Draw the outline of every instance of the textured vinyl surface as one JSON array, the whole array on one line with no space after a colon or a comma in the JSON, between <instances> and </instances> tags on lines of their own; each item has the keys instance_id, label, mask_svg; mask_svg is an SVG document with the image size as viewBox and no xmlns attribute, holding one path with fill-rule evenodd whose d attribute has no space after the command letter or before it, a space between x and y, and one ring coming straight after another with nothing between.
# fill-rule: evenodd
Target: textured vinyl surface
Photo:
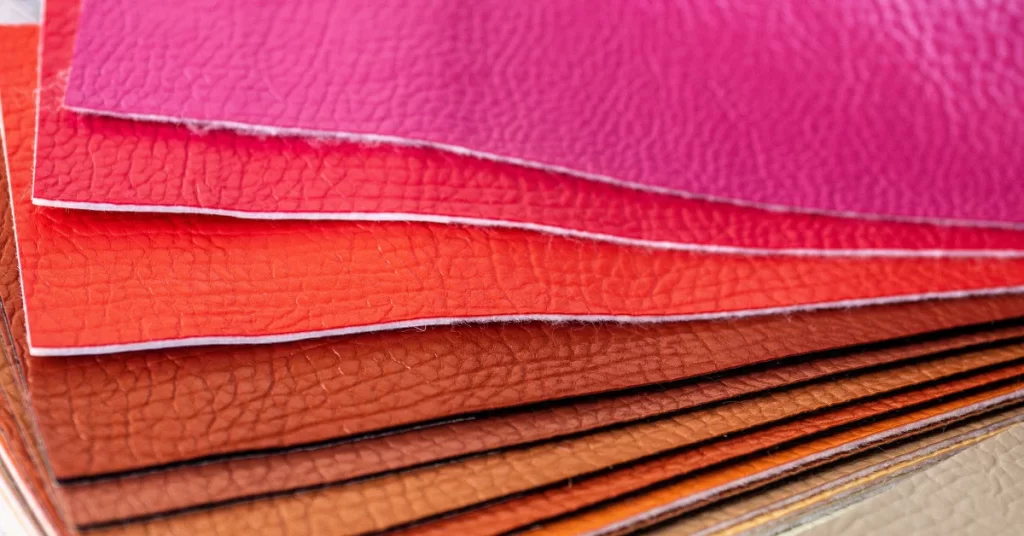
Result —
<instances>
[{"instance_id":1,"label":"textured vinyl surface","mask_svg":"<svg viewBox=\"0 0 1024 536\"><path fill-rule=\"evenodd\" d=\"M641 191L520 166L458 155L436 149L323 141L315 143L292 137L250 137L227 131L195 131L183 127L78 115L61 108L72 51L72 35L47 40L42 122L63 124L57 147L42 144L33 195L37 204L96 210L194 212L262 219L335 219L365 221L393 220L508 227L664 249L700 249L754 253L862 255L1024 255L1024 231L990 228L967 228L773 211ZM74 3L60 2L59 9L73 11Z\"/></svg>"},{"instance_id":2,"label":"textured vinyl surface","mask_svg":"<svg viewBox=\"0 0 1024 536\"><path fill-rule=\"evenodd\" d=\"M108 535L252 532L256 534L276 534L286 526L292 534L357 534L371 532L470 506L601 469L616 464L694 444L757 423L830 405L838 400L854 398L872 388L864 386L835 389L821 399L797 388L789 400L786 392L774 394L775 404L746 405L742 401L713 408L719 415L691 413L565 441L539 445L527 450L514 450L360 482L238 504L103 530L98 533ZM874 423L831 438L827 448L815 445L777 454L750 473L761 476L772 467L794 466L822 460L845 448L854 451L873 442L872 437L898 435L914 428L933 426L972 409L976 405L994 404L1007 397L1020 396L1020 384L992 389L981 394ZM741 475L732 472L718 476L724 483L742 487ZM574 526L574 530L554 529L552 533L582 533Z\"/></svg>"},{"instance_id":3,"label":"textured vinyl surface","mask_svg":"<svg viewBox=\"0 0 1024 536\"><path fill-rule=\"evenodd\" d=\"M32 152L32 72L18 78L21 89L4 99L13 199L32 351L38 354L74 354L214 343L261 343L411 326L500 319L577 319L637 321L678 320L838 305L858 305L923 296L1015 291L1024 283L1024 260L934 259L828 259L793 257L759 257L650 250L545 236L532 232L399 223L369 225L339 222L264 222L180 216L104 214L43 208L30 204ZM60 152L90 150L90 146L62 142L77 135L77 124L42 120L38 137L39 167L67 165ZM74 0L56 0L48 3L44 40L69 40L75 29ZM109 165L132 165L130 160Z\"/></svg>"},{"instance_id":4,"label":"textured vinyl surface","mask_svg":"<svg viewBox=\"0 0 1024 536\"><path fill-rule=\"evenodd\" d=\"M185 0L154 5L128 0L90 0L84 11L66 102L74 109L171 121L191 120L270 134L353 135L357 139L424 142L566 170L588 177L775 206L916 218L1024 224L1021 144L1024 139L1024 60L1020 57L1022 13L1014 3L991 4L957 0L896 2L690 2L617 0L596 10L585 0L555 2L315 0L263 5L241 0Z\"/></svg>"}]
</instances>

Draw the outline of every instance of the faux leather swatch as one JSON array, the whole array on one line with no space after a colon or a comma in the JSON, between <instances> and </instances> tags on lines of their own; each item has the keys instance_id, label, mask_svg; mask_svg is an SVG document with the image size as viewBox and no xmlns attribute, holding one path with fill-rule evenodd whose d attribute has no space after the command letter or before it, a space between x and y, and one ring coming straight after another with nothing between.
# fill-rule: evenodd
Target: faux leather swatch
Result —
<instances>
[{"instance_id":1,"label":"faux leather swatch","mask_svg":"<svg viewBox=\"0 0 1024 536\"><path fill-rule=\"evenodd\" d=\"M657 489L645 494L530 531L533 536L544 534L589 533L602 536L629 533L674 516L700 505L702 497L713 494L718 497L727 496L732 490L741 491L759 483L767 484L798 471L862 452L866 448L898 440L920 432L932 430L1012 404L1018 404L1024 396L1023 384L1019 382L986 391L864 425L807 443L752 459L737 467L728 467Z\"/></svg>"},{"instance_id":2,"label":"faux leather swatch","mask_svg":"<svg viewBox=\"0 0 1024 536\"><path fill-rule=\"evenodd\" d=\"M423 144L572 173L586 178L769 206L910 218L1024 224L1021 146L1024 139L1024 64L1017 55L1001 53L1020 45L1021 14L1009 6L983 6L973 2L825 3L809 8L797 2L747 4L655 1L640 6L621 0L597 10L583 0L536 5L491 0L468 3L452 0L430 2L306 0L285 5L254 5L246 1L191 0L151 6L125 0L90 0L84 13L65 102L73 109L162 121L190 121L269 134L299 134L405 144Z\"/></svg>"},{"instance_id":3,"label":"faux leather swatch","mask_svg":"<svg viewBox=\"0 0 1024 536\"><path fill-rule=\"evenodd\" d=\"M457 329L375 335L277 346L147 353L105 358L69 360L34 358L29 362L33 399L58 477L69 478L115 472L226 453L302 445L339 437L339 422L344 437L477 411L685 378L781 357L1020 316L1024 310L1024 298L1012 297L930 302L871 308L825 311L785 317L762 317L719 323L709 322L656 326L576 326L561 328L539 325L461 327ZM11 276L5 301L10 318L22 319L17 278ZM308 397L305 393L322 385L344 395ZM167 429L132 426L134 422L155 420L166 423ZM233 416L222 421L208 411L220 399L220 414ZM168 441L183 430L196 441ZM156 394L167 402L158 406L142 404ZM260 400L291 400L287 406L260 404ZM13 329L24 339L23 323L15 320ZM14 274L16 266L9 262L6 273Z\"/></svg>"},{"instance_id":4,"label":"faux leather swatch","mask_svg":"<svg viewBox=\"0 0 1024 536\"><path fill-rule=\"evenodd\" d=\"M347 339L254 348L160 352L84 360L32 359L30 370L34 400L57 475L66 478L107 473L224 453L307 444L337 437L341 421L345 437L475 411L688 377L780 357L1019 316L1024 302L1015 297L886 306L884 313L871 309L824 311L789 317L762 317L726 323L697 323L669 326L577 326L564 329L535 325L474 327ZM323 383L346 396L309 398L296 395ZM16 285L8 288L7 304L11 318L22 319ZM206 410L217 400L225 401L222 415L231 414L233 419L221 421ZM130 423L156 419L167 423L168 429L134 427ZM198 440L193 442L167 441L165 433L177 434L181 429ZM266 406L258 403L264 397L290 400L298 406ZM139 404L158 393L168 402L157 407ZM592 373L569 381L566 373L581 366ZM178 379L203 378L187 389L177 386ZM493 384L494 377L509 378L505 383ZM477 371L462 378L455 372ZM30 141L20 138L22 152ZM395 348L405 349L396 361ZM200 386L203 397L192 396Z\"/></svg>"},{"instance_id":5,"label":"faux leather swatch","mask_svg":"<svg viewBox=\"0 0 1024 536\"><path fill-rule=\"evenodd\" d=\"M46 209L30 204L32 101L5 104L18 244L32 352L41 355L66 355L201 344L260 343L406 327L482 320L571 319L638 321L675 320L911 299L925 295L1020 291L1024 281L1024 260L932 259L831 259L736 256L648 250L541 236L530 232L418 224L357 225L340 222L257 222L226 219L86 213ZM49 2L44 35L67 39L74 30L74 12L60 11L61 2ZM41 155L75 148L62 143L68 130L48 130L45 122L38 136ZM61 166L61 160L40 157L39 165Z\"/></svg>"},{"instance_id":6,"label":"faux leather swatch","mask_svg":"<svg viewBox=\"0 0 1024 536\"><path fill-rule=\"evenodd\" d=\"M1024 326L879 349L858 350L806 360L791 360L783 364L676 385L660 383L650 388L623 394L614 393L591 399L488 415L471 416L464 420L358 440L256 456L230 457L96 480L69 481L64 488L75 523L85 525L135 518L196 506L334 483L486 451L541 441L649 418L775 388L927 356L941 352L960 351L970 345L1024 336Z\"/></svg>"},{"instance_id":7,"label":"faux leather swatch","mask_svg":"<svg viewBox=\"0 0 1024 536\"><path fill-rule=\"evenodd\" d=\"M297 534L357 534L380 529L484 501L522 486L532 488L589 466L588 472L606 467L616 459L627 460L642 452L654 453L658 451L700 442L702 437L709 439L752 418L762 423L769 422L753 416L766 408L773 415L807 411L813 406L826 407L842 397L856 397L861 388L872 389L863 385L819 401L797 389L789 400L784 393L775 393L772 399L785 404L750 406L756 398L701 413L697 412L571 440L544 444L525 450L516 450L415 471L386 476L335 488L327 488L254 502L243 503L102 530L102 534L232 533L244 527L258 534L273 533L289 520L289 530ZM1020 392L1020 384L1015 384L1011 391Z\"/></svg>"}]
</instances>

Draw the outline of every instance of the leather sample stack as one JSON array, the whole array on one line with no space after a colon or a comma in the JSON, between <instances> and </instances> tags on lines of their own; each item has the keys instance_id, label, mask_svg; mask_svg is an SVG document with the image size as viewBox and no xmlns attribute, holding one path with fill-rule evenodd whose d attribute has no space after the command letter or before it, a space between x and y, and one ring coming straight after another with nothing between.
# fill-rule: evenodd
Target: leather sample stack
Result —
<instances>
[{"instance_id":1,"label":"leather sample stack","mask_svg":"<svg viewBox=\"0 0 1024 536\"><path fill-rule=\"evenodd\" d=\"M0 261L4 359L0 366L3 501L24 531L45 534L507 534L736 533L793 523L874 483L957 451L1024 420L1024 161L1017 148L1024 139L1024 62L997 51L1020 45L1021 13L964 4L880 6L767 3L754 7L615 2L597 11L586 2L403 2L311 0L268 6L242 0L157 2L47 0L42 25L0 26L0 80L5 158Z\"/></svg>"}]
</instances>

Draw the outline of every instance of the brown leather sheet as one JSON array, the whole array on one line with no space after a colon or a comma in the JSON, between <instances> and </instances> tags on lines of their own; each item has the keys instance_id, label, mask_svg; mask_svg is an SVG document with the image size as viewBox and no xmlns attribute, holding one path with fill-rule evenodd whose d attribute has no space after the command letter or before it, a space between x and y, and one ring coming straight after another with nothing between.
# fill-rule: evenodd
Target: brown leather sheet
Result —
<instances>
[{"instance_id":1,"label":"brown leather sheet","mask_svg":"<svg viewBox=\"0 0 1024 536\"><path fill-rule=\"evenodd\" d=\"M540 493L526 495L417 528L417 532L429 532L433 534L468 533L496 528L510 530L558 516L655 485L670 478L676 478L704 468L804 437L904 408L931 402L940 397L953 395L962 390L979 388L995 382L1006 381L1024 373L1024 362L1005 367L879 399L843 407L734 438L643 462L630 467L615 470L583 480L575 479L568 485L556 487ZM822 385L827 389L849 389L838 383ZM864 376L864 381L873 378L870 374Z\"/></svg>"},{"instance_id":2,"label":"brown leather sheet","mask_svg":"<svg viewBox=\"0 0 1024 536\"><path fill-rule=\"evenodd\" d=\"M1024 383L1018 381L880 420L872 421L787 448L768 452L736 464L710 470L643 494L527 531L531 535L545 535L590 533L604 535L621 534L634 531L687 512L708 502L705 498L721 499L740 492L775 482L782 478L886 444L925 431L939 429L965 419L1024 401Z\"/></svg>"},{"instance_id":3,"label":"brown leather sheet","mask_svg":"<svg viewBox=\"0 0 1024 536\"><path fill-rule=\"evenodd\" d=\"M230 458L108 478L69 482L64 488L76 523L88 525L175 511L193 506L316 486L506 447L535 442L660 415L770 389L924 356L1024 337L1024 326L1006 328L847 353L839 353L772 365L678 385L662 384L643 390L488 415L462 421L416 429L380 437L252 457Z\"/></svg>"},{"instance_id":4,"label":"brown leather sheet","mask_svg":"<svg viewBox=\"0 0 1024 536\"><path fill-rule=\"evenodd\" d=\"M30 418L25 408L17 366L10 360L10 355L5 345L0 352L0 440L3 458L0 462L4 465L10 482L20 493L27 512L32 518L33 529L40 534L53 535L70 533L70 526L57 498L56 488L47 470L35 436ZM0 331L4 325L0 323Z\"/></svg>"},{"instance_id":5,"label":"brown leather sheet","mask_svg":"<svg viewBox=\"0 0 1024 536\"><path fill-rule=\"evenodd\" d=\"M967 345L1021 336L1021 328L1009 324L992 332L959 332L949 339L928 339L931 332L1024 317L1024 298L1013 297L931 302L726 321L648 326L519 324L428 329L259 347L178 350L75 359L27 357L9 209L4 204L0 250L1 296L9 320L13 362L23 361L40 430L57 477L70 481L158 467L165 470L85 481L70 486L75 522L89 524L341 481L410 466L603 428L811 379ZM869 353L826 357L771 370L626 395L478 416L481 412L693 378L790 357L915 336L906 346L874 348ZM11 419L0 414L0 429L5 440L32 427L19 399L9 403ZM42 458L29 440L19 457L42 468ZM408 430L402 428L462 416L468 419ZM28 471L36 486L50 488L41 471ZM60 519L58 507L45 503L49 516ZM377 437L367 434L394 430L399 433ZM13 396L19 385L1 386ZM356 441L325 445L346 438Z\"/></svg>"},{"instance_id":6,"label":"brown leather sheet","mask_svg":"<svg viewBox=\"0 0 1024 536\"><path fill-rule=\"evenodd\" d=\"M396 473L372 479L154 520L108 530L124 534L163 533L230 533L262 527L255 534L268 534L282 527L275 520L291 520L290 533L312 533L355 534L383 530L594 473L608 467L663 454L726 435L931 382L964 374L982 367L997 367L993 374L978 382L983 384L1024 375L1024 345L1016 344L999 348L959 354L777 391L734 401L712 407L525 448L509 450L435 466ZM955 393L969 387L958 384L945 394ZM842 420L842 410L833 418ZM903 406L888 406L889 411Z\"/></svg>"},{"instance_id":7,"label":"brown leather sheet","mask_svg":"<svg viewBox=\"0 0 1024 536\"><path fill-rule=\"evenodd\" d=\"M766 317L727 322L640 326L605 325L555 326L537 324L472 326L381 334L277 346L155 352L98 358L33 358L28 369L34 408L58 478L103 474L230 453L307 444L485 410L699 376L757 362L949 327L1020 315L1024 310L1024 298L961 302L931 302L880 310L851 309L788 317Z\"/></svg>"}]
</instances>

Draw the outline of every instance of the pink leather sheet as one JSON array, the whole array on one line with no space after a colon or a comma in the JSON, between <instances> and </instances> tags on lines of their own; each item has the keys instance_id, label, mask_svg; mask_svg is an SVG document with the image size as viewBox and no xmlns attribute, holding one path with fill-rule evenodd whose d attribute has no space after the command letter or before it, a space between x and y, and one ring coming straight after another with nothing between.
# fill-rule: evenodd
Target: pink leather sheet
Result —
<instances>
[{"instance_id":1,"label":"pink leather sheet","mask_svg":"<svg viewBox=\"0 0 1024 536\"><path fill-rule=\"evenodd\" d=\"M13 206L31 348L37 354L66 355L201 344L270 342L418 325L514 319L654 321L729 316L916 299L921 297L1024 291L1024 260L978 259L846 259L708 254L644 249L509 230L407 223L277 222L156 214L113 214L39 207L30 203L35 110L31 69L22 80L1 80ZM173 167L175 136L157 137L124 147L124 160L92 161L93 167L81 166L97 147L114 142L89 130L90 123L61 108L50 82L60 78L60 64L43 65L37 143L37 173L65 174L86 182L110 173L160 172L157 162ZM44 64L53 51L67 51L77 26L76 0L49 0L44 29ZM153 159L138 161L133 156L149 151ZM153 125L134 125L145 133Z\"/></svg>"},{"instance_id":2,"label":"pink leather sheet","mask_svg":"<svg viewBox=\"0 0 1024 536\"><path fill-rule=\"evenodd\" d=\"M595 4L582 0L508 2L502 1L298 0L284 3L241 0L185 0L153 3L130 0L89 0L84 13L65 103L73 109L108 114L210 124L269 134L296 134L436 146L622 184L809 211L1021 226L1024 222L1024 73L1022 12L1011 3L993 5L965 0L836 2L758 1L693 2L616 0ZM211 184L154 177L148 187L164 194L139 198L139 203L197 207L191 191ZM73 186L44 181L35 188L39 198L83 202ZM236 182L213 187L214 206L256 196ZM132 203L101 177L94 177L97 193L88 202ZM280 208L245 202L219 207L240 210L311 210L288 201ZM314 173L287 183L302 193L322 179Z\"/></svg>"}]
</instances>

